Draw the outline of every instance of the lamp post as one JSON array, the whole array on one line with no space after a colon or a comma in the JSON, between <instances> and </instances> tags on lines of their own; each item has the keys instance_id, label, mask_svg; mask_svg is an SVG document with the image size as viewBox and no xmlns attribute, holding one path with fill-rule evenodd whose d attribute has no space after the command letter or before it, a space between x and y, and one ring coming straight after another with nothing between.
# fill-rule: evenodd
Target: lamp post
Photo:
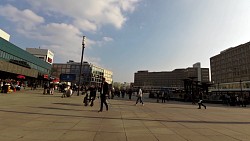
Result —
<instances>
[{"instance_id":1,"label":"lamp post","mask_svg":"<svg viewBox=\"0 0 250 141\"><path fill-rule=\"evenodd\" d=\"M242 89L242 80L240 78L240 90L241 96L243 96Z\"/></svg>"},{"instance_id":2,"label":"lamp post","mask_svg":"<svg viewBox=\"0 0 250 141\"><path fill-rule=\"evenodd\" d=\"M218 87L217 85L218 89L218 93L220 93L219 82L218 83Z\"/></svg>"},{"instance_id":3,"label":"lamp post","mask_svg":"<svg viewBox=\"0 0 250 141\"><path fill-rule=\"evenodd\" d=\"M80 86L81 82L82 70L83 57L85 45L85 41L86 37L84 36L83 35L82 44L82 51L81 58L80 71L79 76L78 87L78 91L77 96L79 96Z\"/></svg>"}]
</instances>

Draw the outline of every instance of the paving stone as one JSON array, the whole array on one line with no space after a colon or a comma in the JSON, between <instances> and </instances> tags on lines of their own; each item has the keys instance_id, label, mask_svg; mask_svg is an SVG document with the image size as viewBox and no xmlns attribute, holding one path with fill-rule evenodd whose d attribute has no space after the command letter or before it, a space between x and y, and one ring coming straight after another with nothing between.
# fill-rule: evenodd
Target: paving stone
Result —
<instances>
[{"instance_id":1,"label":"paving stone","mask_svg":"<svg viewBox=\"0 0 250 141\"><path fill-rule=\"evenodd\" d=\"M83 105L82 100L83 96L78 96L74 95L69 98L61 98L61 93L55 92L55 95L42 95L43 89L31 90L27 89L19 92L8 94L0 94L0 141L76 141L81 140L104 141L163 141L167 140L176 141L228 141L246 141L250 140L250 112L250 108L234 107L219 105L206 104L209 109L197 109L197 105L193 105L190 103L186 103L174 101L169 101L165 103L156 103L155 99L144 98L145 107L139 104L135 106L136 97L133 96L131 100L116 97L109 100L109 111L105 111L98 113L100 106L100 100L96 99L93 107Z\"/></svg>"}]
</instances>

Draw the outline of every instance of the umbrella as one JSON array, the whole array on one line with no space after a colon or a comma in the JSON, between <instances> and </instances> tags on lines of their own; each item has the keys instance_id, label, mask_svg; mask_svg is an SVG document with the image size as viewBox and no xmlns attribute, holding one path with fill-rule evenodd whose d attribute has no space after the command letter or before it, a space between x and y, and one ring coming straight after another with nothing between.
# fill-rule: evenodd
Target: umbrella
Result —
<instances>
[{"instance_id":1,"label":"umbrella","mask_svg":"<svg viewBox=\"0 0 250 141\"><path fill-rule=\"evenodd\" d=\"M21 79L25 79L25 76L23 75L18 75L17 78Z\"/></svg>"}]
</instances>

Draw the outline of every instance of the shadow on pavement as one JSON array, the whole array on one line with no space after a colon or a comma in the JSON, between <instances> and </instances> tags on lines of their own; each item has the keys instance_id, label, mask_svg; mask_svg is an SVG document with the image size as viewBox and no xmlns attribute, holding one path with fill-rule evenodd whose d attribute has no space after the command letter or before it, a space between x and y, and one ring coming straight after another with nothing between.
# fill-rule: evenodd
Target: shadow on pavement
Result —
<instances>
[{"instance_id":1,"label":"shadow on pavement","mask_svg":"<svg viewBox=\"0 0 250 141\"><path fill-rule=\"evenodd\" d=\"M64 105L75 106L84 106L82 104L78 104L68 103L51 103L54 104Z\"/></svg>"},{"instance_id":2,"label":"shadow on pavement","mask_svg":"<svg viewBox=\"0 0 250 141\"><path fill-rule=\"evenodd\" d=\"M70 117L77 117L86 118L107 119L115 119L130 120L147 121L153 121L164 122L168 122L185 123L195 123L199 124L200 123L205 124L203 123L212 124L250 124L250 122L240 122L231 121L233 122L225 121L197 121L181 120L172 120L156 119L152 119L136 118L121 118L111 117L95 116L87 116L75 115L59 114L49 114L45 113L31 112L16 111L4 110L0 110L1 112L16 113L24 114L39 115L47 115L51 116ZM93 110L87 110L90 111L95 111Z\"/></svg>"}]
</instances>

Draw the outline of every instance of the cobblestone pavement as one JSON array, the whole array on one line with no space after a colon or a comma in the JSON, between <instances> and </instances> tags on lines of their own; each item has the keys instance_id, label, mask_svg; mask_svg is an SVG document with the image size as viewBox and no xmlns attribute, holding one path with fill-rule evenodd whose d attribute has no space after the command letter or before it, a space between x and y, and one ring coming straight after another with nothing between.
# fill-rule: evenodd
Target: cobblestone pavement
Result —
<instances>
[{"instance_id":1,"label":"cobblestone pavement","mask_svg":"<svg viewBox=\"0 0 250 141\"><path fill-rule=\"evenodd\" d=\"M68 98L61 98L60 92L53 95L43 95L41 90L24 90L9 94L0 94L0 141L202 141L238 141L242 140L246 141L250 141L250 108L233 107L229 107L218 105L207 104L207 109L197 109L198 105L191 105L191 103L174 102L172 101L164 103L155 103L155 99L152 100L145 98L145 106L138 104L135 107L135 97L130 101L125 98L117 98L109 100L109 111L98 112L100 103L98 98L93 107L88 106L84 106L82 102L83 96L75 96Z\"/></svg>"}]
</instances>

